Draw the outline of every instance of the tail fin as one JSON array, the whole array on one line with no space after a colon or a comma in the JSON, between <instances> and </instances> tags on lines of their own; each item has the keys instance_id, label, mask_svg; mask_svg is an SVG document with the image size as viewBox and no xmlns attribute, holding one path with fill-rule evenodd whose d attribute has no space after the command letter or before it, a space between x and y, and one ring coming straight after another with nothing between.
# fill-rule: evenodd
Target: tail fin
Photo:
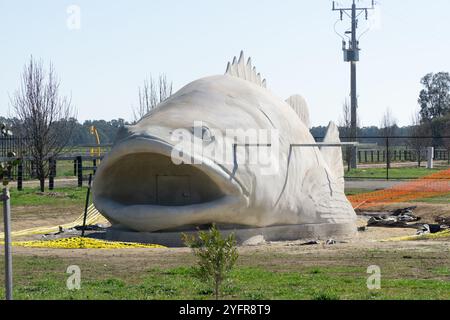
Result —
<instances>
[{"instance_id":1,"label":"tail fin","mask_svg":"<svg viewBox=\"0 0 450 320\"><path fill-rule=\"evenodd\" d=\"M340 183L342 183L342 188L344 188L344 168L342 155L342 151L341 147L325 147L320 148L323 156L331 171L335 178L339 180ZM328 126L326 134L323 143L340 143L339 132L338 127L331 121Z\"/></svg>"}]
</instances>

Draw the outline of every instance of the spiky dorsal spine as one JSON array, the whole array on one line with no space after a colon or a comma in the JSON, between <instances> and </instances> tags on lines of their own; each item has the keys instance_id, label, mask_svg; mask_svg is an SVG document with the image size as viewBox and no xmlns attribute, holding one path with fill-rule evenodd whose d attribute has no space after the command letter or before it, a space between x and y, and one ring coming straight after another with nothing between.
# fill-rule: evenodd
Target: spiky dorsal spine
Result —
<instances>
[{"instance_id":1,"label":"spiky dorsal spine","mask_svg":"<svg viewBox=\"0 0 450 320\"><path fill-rule=\"evenodd\" d=\"M245 61L244 53L242 50L240 54L239 61L235 56L232 62L228 62L227 68L225 74L246 80L264 88L267 87L266 83L266 79L262 79L261 74L256 72L256 68L252 66L251 58L248 58L247 63L243 62Z\"/></svg>"}]
</instances>

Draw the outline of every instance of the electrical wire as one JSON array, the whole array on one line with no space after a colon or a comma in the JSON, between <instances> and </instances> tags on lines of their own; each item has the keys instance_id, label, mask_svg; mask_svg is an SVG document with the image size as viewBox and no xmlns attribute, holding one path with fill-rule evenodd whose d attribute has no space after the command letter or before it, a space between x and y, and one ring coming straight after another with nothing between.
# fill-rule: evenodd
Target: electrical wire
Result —
<instances>
[{"instance_id":1,"label":"electrical wire","mask_svg":"<svg viewBox=\"0 0 450 320\"><path fill-rule=\"evenodd\" d=\"M337 24L342 20L339 19L335 22L334 27L334 31L344 42L345 40L345 38L339 33L338 32L336 29Z\"/></svg>"}]
</instances>

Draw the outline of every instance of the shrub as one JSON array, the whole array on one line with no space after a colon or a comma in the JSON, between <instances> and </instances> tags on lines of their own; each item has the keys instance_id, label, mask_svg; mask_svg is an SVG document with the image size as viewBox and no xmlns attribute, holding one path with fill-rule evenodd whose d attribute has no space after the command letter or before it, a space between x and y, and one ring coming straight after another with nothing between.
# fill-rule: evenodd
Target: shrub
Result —
<instances>
[{"instance_id":1,"label":"shrub","mask_svg":"<svg viewBox=\"0 0 450 320\"><path fill-rule=\"evenodd\" d=\"M185 244L192 249L194 254L197 258L198 267L195 270L196 275L202 279L212 283L214 287L214 291L216 300L219 298L220 288L221 284L227 276L229 272L233 267L238 257L235 235L232 232L228 237L223 238L220 232L214 224L213 224L209 231L199 231L197 236L183 234L182 238Z\"/></svg>"}]
</instances>

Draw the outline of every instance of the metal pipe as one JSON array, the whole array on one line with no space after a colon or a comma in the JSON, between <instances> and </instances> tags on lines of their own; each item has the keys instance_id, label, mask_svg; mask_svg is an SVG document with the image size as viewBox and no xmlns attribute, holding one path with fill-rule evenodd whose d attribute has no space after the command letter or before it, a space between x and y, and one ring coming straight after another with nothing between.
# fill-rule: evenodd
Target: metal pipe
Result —
<instances>
[{"instance_id":1,"label":"metal pipe","mask_svg":"<svg viewBox=\"0 0 450 320\"><path fill-rule=\"evenodd\" d=\"M92 179L92 174L90 174L89 177L88 188L86 198L84 215L83 220L82 232L81 236L84 237L85 233L86 224L87 214L89 203L90 194Z\"/></svg>"},{"instance_id":2,"label":"metal pipe","mask_svg":"<svg viewBox=\"0 0 450 320\"><path fill-rule=\"evenodd\" d=\"M4 226L4 233L5 255L5 296L6 300L13 300L12 290L13 286L12 277L12 257L11 234L11 225L10 212L11 214L10 205L10 196L8 188L4 186L2 196L3 204Z\"/></svg>"}]
</instances>

